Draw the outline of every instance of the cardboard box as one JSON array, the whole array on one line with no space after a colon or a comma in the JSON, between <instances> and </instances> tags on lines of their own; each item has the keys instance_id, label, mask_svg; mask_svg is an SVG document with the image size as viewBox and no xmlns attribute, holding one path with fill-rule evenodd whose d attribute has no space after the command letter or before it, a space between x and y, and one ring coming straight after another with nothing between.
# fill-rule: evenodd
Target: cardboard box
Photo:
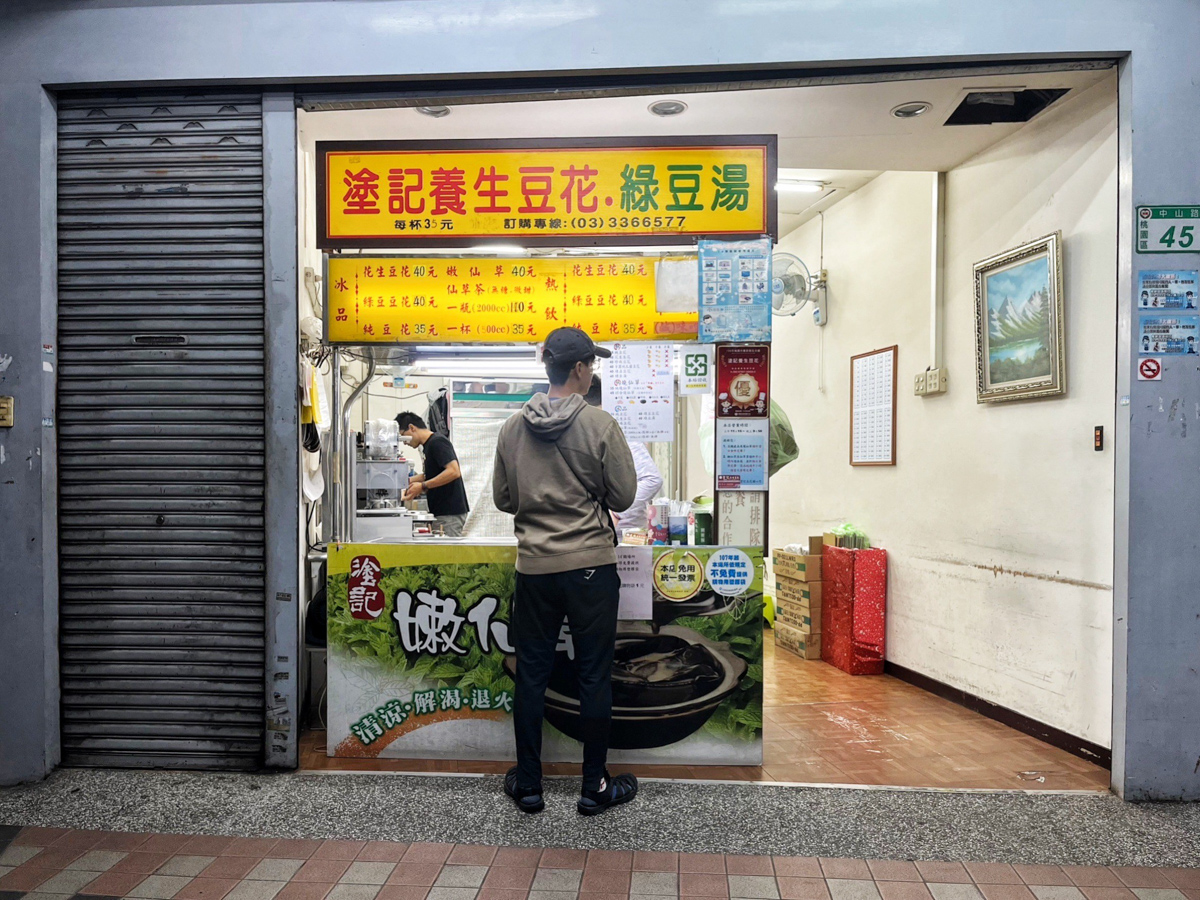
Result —
<instances>
[{"instance_id":1,"label":"cardboard box","mask_svg":"<svg viewBox=\"0 0 1200 900\"><path fill-rule=\"evenodd\" d=\"M823 544L826 546L838 546L838 536L830 531L823 534Z\"/></svg>"},{"instance_id":2,"label":"cardboard box","mask_svg":"<svg viewBox=\"0 0 1200 900\"><path fill-rule=\"evenodd\" d=\"M775 550L772 556L773 569L777 577L781 576L802 581L821 581L821 556L796 554L781 550Z\"/></svg>"},{"instance_id":3,"label":"cardboard box","mask_svg":"<svg viewBox=\"0 0 1200 900\"><path fill-rule=\"evenodd\" d=\"M815 611L801 610L797 608L785 605L777 607L776 614L776 622L803 632L807 634L819 634L821 630L821 612L819 608Z\"/></svg>"},{"instance_id":4,"label":"cardboard box","mask_svg":"<svg viewBox=\"0 0 1200 900\"><path fill-rule=\"evenodd\" d=\"M823 582L817 581L806 582L780 575L776 576L775 586L777 599L788 599L801 604L818 607L822 604L823 592Z\"/></svg>"},{"instance_id":5,"label":"cardboard box","mask_svg":"<svg viewBox=\"0 0 1200 900\"><path fill-rule=\"evenodd\" d=\"M808 554L811 555L821 555L823 551L824 541L824 535L819 535L815 536L810 536Z\"/></svg>"},{"instance_id":6,"label":"cardboard box","mask_svg":"<svg viewBox=\"0 0 1200 900\"><path fill-rule=\"evenodd\" d=\"M820 635L806 634L787 625L780 624L775 626L775 638L776 646L792 652L804 659L813 660L821 658Z\"/></svg>"}]
</instances>

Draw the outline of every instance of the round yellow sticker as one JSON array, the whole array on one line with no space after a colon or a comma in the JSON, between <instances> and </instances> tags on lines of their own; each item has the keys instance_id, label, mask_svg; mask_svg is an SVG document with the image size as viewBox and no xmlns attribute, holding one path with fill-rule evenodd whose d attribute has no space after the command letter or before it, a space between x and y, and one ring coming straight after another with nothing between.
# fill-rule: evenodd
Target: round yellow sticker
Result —
<instances>
[{"instance_id":1,"label":"round yellow sticker","mask_svg":"<svg viewBox=\"0 0 1200 900\"><path fill-rule=\"evenodd\" d=\"M653 573L654 588L664 599L675 602L682 602L690 599L699 593L705 578L705 568L698 556L690 551L665 552L655 561Z\"/></svg>"}]
</instances>

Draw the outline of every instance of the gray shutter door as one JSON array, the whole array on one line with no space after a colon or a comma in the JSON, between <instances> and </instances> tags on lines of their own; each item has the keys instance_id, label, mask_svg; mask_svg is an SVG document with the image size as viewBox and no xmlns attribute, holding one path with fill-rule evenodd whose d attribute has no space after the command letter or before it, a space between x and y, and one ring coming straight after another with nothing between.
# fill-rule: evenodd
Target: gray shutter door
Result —
<instances>
[{"instance_id":1,"label":"gray shutter door","mask_svg":"<svg viewBox=\"0 0 1200 900\"><path fill-rule=\"evenodd\" d=\"M61 99L58 130L58 395L61 699L63 764L247 770L261 765L264 749L264 297L262 116L260 96L186 95Z\"/></svg>"}]
</instances>

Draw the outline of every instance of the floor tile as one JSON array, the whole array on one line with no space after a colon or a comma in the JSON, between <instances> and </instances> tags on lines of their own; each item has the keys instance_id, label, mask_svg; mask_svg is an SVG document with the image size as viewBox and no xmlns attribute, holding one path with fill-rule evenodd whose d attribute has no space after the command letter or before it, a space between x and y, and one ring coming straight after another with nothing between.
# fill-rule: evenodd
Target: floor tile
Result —
<instances>
[{"instance_id":1,"label":"floor tile","mask_svg":"<svg viewBox=\"0 0 1200 900\"><path fill-rule=\"evenodd\" d=\"M373 900L382 888L382 884L340 883L334 886L327 896L327 900Z\"/></svg>"},{"instance_id":2,"label":"floor tile","mask_svg":"<svg viewBox=\"0 0 1200 900\"><path fill-rule=\"evenodd\" d=\"M286 884L276 896L276 900L323 900L333 887L333 883L305 882L293 882Z\"/></svg>"},{"instance_id":3,"label":"floor tile","mask_svg":"<svg viewBox=\"0 0 1200 900\"><path fill-rule=\"evenodd\" d=\"M671 872L655 872L633 871L631 878L629 894L677 896L679 888L677 873Z\"/></svg>"},{"instance_id":4,"label":"floor tile","mask_svg":"<svg viewBox=\"0 0 1200 900\"><path fill-rule=\"evenodd\" d=\"M176 896L176 900L221 900L238 885L238 879L197 877L181 889Z\"/></svg>"},{"instance_id":5,"label":"floor tile","mask_svg":"<svg viewBox=\"0 0 1200 900\"><path fill-rule=\"evenodd\" d=\"M246 877L256 866L261 860L252 857L236 856L219 856L200 873L200 877L232 879L238 882Z\"/></svg>"},{"instance_id":6,"label":"floor tile","mask_svg":"<svg viewBox=\"0 0 1200 900\"><path fill-rule=\"evenodd\" d=\"M12 841L11 845L22 846L32 846L45 847L67 834L70 829L29 826L23 828Z\"/></svg>"},{"instance_id":7,"label":"floor tile","mask_svg":"<svg viewBox=\"0 0 1200 900\"><path fill-rule=\"evenodd\" d=\"M313 859L325 859L354 860L366 845L365 841L326 840L318 847L312 855Z\"/></svg>"},{"instance_id":8,"label":"floor tile","mask_svg":"<svg viewBox=\"0 0 1200 900\"><path fill-rule=\"evenodd\" d=\"M449 865L445 865L433 886L438 887L467 888L477 889L481 886L488 871L488 866Z\"/></svg>"},{"instance_id":9,"label":"floor tile","mask_svg":"<svg viewBox=\"0 0 1200 900\"><path fill-rule=\"evenodd\" d=\"M728 874L773 876L775 873L770 856L732 855L727 855L725 859L726 870Z\"/></svg>"},{"instance_id":10,"label":"floor tile","mask_svg":"<svg viewBox=\"0 0 1200 900\"><path fill-rule=\"evenodd\" d=\"M1147 888L1132 888L1133 893L1141 900L1186 900L1183 894L1177 889ZM43 885L40 889L45 889Z\"/></svg>"},{"instance_id":11,"label":"floor tile","mask_svg":"<svg viewBox=\"0 0 1200 900\"><path fill-rule=\"evenodd\" d=\"M172 857L168 851L159 852L139 851L130 852L110 869L111 872L120 872L149 874L154 872Z\"/></svg>"},{"instance_id":12,"label":"floor tile","mask_svg":"<svg viewBox=\"0 0 1200 900\"><path fill-rule=\"evenodd\" d=\"M204 856L179 855L171 858L156 870L156 874L162 875L195 877L216 860L213 856Z\"/></svg>"},{"instance_id":13,"label":"floor tile","mask_svg":"<svg viewBox=\"0 0 1200 900\"><path fill-rule=\"evenodd\" d=\"M727 878L729 886L729 893L731 898L747 898L747 900L776 900L779 896L775 879L773 875L755 875L729 874ZM727 857L727 866L730 861Z\"/></svg>"},{"instance_id":14,"label":"floor tile","mask_svg":"<svg viewBox=\"0 0 1200 900\"><path fill-rule=\"evenodd\" d=\"M577 900L579 894L569 891L547 891L535 890L528 893L528 900Z\"/></svg>"},{"instance_id":15,"label":"floor tile","mask_svg":"<svg viewBox=\"0 0 1200 900\"><path fill-rule=\"evenodd\" d=\"M27 861L38 854L42 848L28 846L10 845L0 852L0 865L15 867Z\"/></svg>"},{"instance_id":16,"label":"floor tile","mask_svg":"<svg viewBox=\"0 0 1200 900\"><path fill-rule=\"evenodd\" d=\"M935 900L983 900L979 888L972 884L927 882L927 887Z\"/></svg>"},{"instance_id":17,"label":"floor tile","mask_svg":"<svg viewBox=\"0 0 1200 900\"><path fill-rule=\"evenodd\" d=\"M585 869L579 889L581 894L585 892L610 893L619 893L628 894L631 881L631 871L619 869Z\"/></svg>"},{"instance_id":18,"label":"floor tile","mask_svg":"<svg viewBox=\"0 0 1200 900\"><path fill-rule=\"evenodd\" d=\"M556 869L538 868L531 885L531 890L536 891L579 892L582 876L582 870L576 869Z\"/></svg>"},{"instance_id":19,"label":"floor tile","mask_svg":"<svg viewBox=\"0 0 1200 900\"><path fill-rule=\"evenodd\" d=\"M1084 900L1083 895L1077 887L1028 885L1037 900Z\"/></svg>"},{"instance_id":20,"label":"floor tile","mask_svg":"<svg viewBox=\"0 0 1200 900\"><path fill-rule=\"evenodd\" d=\"M15 868L14 866L0 865L0 877L2 877L10 872Z\"/></svg>"},{"instance_id":21,"label":"floor tile","mask_svg":"<svg viewBox=\"0 0 1200 900\"><path fill-rule=\"evenodd\" d=\"M966 862L965 867L972 880L977 884L1022 884L1021 878L1012 866L1004 863Z\"/></svg>"},{"instance_id":22,"label":"floor tile","mask_svg":"<svg viewBox=\"0 0 1200 900\"><path fill-rule=\"evenodd\" d=\"M436 886L431 888L427 896L427 900L475 900L479 889L473 888L451 887L438 887Z\"/></svg>"},{"instance_id":23,"label":"floor tile","mask_svg":"<svg viewBox=\"0 0 1200 900\"><path fill-rule=\"evenodd\" d=\"M586 868L595 868L625 870L630 870L632 866L633 853L629 851L599 850L590 850L587 855Z\"/></svg>"},{"instance_id":24,"label":"floor tile","mask_svg":"<svg viewBox=\"0 0 1200 900\"><path fill-rule=\"evenodd\" d=\"M89 895L94 895L123 897L148 876L143 873L126 873L116 872L110 871L102 874L85 886L84 892Z\"/></svg>"},{"instance_id":25,"label":"floor tile","mask_svg":"<svg viewBox=\"0 0 1200 900\"><path fill-rule=\"evenodd\" d=\"M402 860L407 863L414 863L429 864L436 863L440 865L444 863L453 849L454 844L436 843L413 843L409 847Z\"/></svg>"},{"instance_id":26,"label":"floor tile","mask_svg":"<svg viewBox=\"0 0 1200 900\"><path fill-rule=\"evenodd\" d=\"M1187 890L1200 890L1200 868L1187 868L1171 867L1164 869L1165 873L1176 888Z\"/></svg>"},{"instance_id":27,"label":"floor tile","mask_svg":"<svg viewBox=\"0 0 1200 900\"><path fill-rule=\"evenodd\" d=\"M98 877L98 873L78 870L62 870L36 887L37 891L44 893L61 893L72 895L80 892L83 887Z\"/></svg>"},{"instance_id":28,"label":"floor tile","mask_svg":"<svg viewBox=\"0 0 1200 900\"><path fill-rule=\"evenodd\" d=\"M72 894L52 893L39 891L35 891L23 895L21 900L71 900Z\"/></svg>"},{"instance_id":29,"label":"floor tile","mask_svg":"<svg viewBox=\"0 0 1200 900\"><path fill-rule=\"evenodd\" d=\"M586 863L587 851L565 848L547 848L543 852L538 866L542 868L566 868L583 869Z\"/></svg>"},{"instance_id":30,"label":"floor tile","mask_svg":"<svg viewBox=\"0 0 1200 900\"><path fill-rule=\"evenodd\" d=\"M857 859L819 858L820 866L826 879L851 880L871 880L872 876L865 861Z\"/></svg>"},{"instance_id":31,"label":"floor tile","mask_svg":"<svg viewBox=\"0 0 1200 900\"><path fill-rule=\"evenodd\" d=\"M410 863L401 860L394 870L387 883L405 885L431 887L439 875L442 867L440 863L436 864Z\"/></svg>"},{"instance_id":32,"label":"floor tile","mask_svg":"<svg viewBox=\"0 0 1200 900\"><path fill-rule=\"evenodd\" d=\"M971 879L962 863L927 860L920 860L915 863L916 867L926 882L934 882L946 884L952 883L971 884Z\"/></svg>"},{"instance_id":33,"label":"floor tile","mask_svg":"<svg viewBox=\"0 0 1200 900\"><path fill-rule=\"evenodd\" d=\"M919 882L924 881L912 861L902 860L868 860L867 864L871 874L876 882Z\"/></svg>"},{"instance_id":34,"label":"floor tile","mask_svg":"<svg viewBox=\"0 0 1200 900\"><path fill-rule=\"evenodd\" d=\"M477 896L477 900L527 900L528 893L528 889L519 889L488 887L486 883L480 890Z\"/></svg>"},{"instance_id":35,"label":"floor tile","mask_svg":"<svg viewBox=\"0 0 1200 900\"><path fill-rule=\"evenodd\" d=\"M823 873L818 859L812 857L774 856L773 865L776 875L782 877L807 878L823 878Z\"/></svg>"},{"instance_id":36,"label":"floor tile","mask_svg":"<svg viewBox=\"0 0 1200 900\"><path fill-rule=\"evenodd\" d=\"M334 859L319 859L313 858L306 861L291 879L294 881L324 883L336 883L350 866L350 861Z\"/></svg>"},{"instance_id":37,"label":"floor tile","mask_svg":"<svg viewBox=\"0 0 1200 900\"><path fill-rule=\"evenodd\" d=\"M924 882L903 881L877 881L876 886L880 893L883 900L933 900ZM1031 894L1026 900L1034 900Z\"/></svg>"},{"instance_id":38,"label":"floor tile","mask_svg":"<svg viewBox=\"0 0 1200 900\"><path fill-rule=\"evenodd\" d=\"M492 864L498 848L493 846L457 844L451 852L447 860L447 864L456 865L480 865L487 866Z\"/></svg>"},{"instance_id":39,"label":"floor tile","mask_svg":"<svg viewBox=\"0 0 1200 900\"><path fill-rule=\"evenodd\" d=\"M1162 870L1143 867L1111 867L1111 870L1126 887L1135 888L1170 888L1175 887Z\"/></svg>"},{"instance_id":40,"label":"floor tile","mask_svg":"<svg viewBox=\"0 0 1200 900\"><path fill-rule=\"evenodd\" d=\"M139 898L147 898L147 900L170 900L192 879L185 876L151 875L127 894L128 897Z\"/></svg>"},{"instance_id":41,"label":"floor tile","mask_svg":"<svg viewBox=\"0 0 1200 900\"><path fill-rule=\"evenodd\" d=\"M429 887L424 885L408 885L388 884L383 886L375 900L425 900ZM524 891L521 896L524 897Z\"/></svg>"},{"instance_id":42,"label":"floor tile","mask_svg":"<svg viewBox=\"0 0 1200 900\"><path fill-rule=\"evenodd\" d=\"M217 836L196 836L187 841L179 851L179 854L215 857L232 845L235 840L231 837Z\"/></svg>"},{"instance_id":43,"label":"floor tile","mask_svg":"<svg viewBox=\"0 0 1200 900\"><path fill-rule=\"evenodd\" d=\"M832 900L880 900L880 895L873 881L857 879L826 879Z\"/></svg>"},{"instance_id":44,"label":"floor tile","mask_svg":"<svg viewBox=\"0 0 1200 900\"><path fill-rule=\"evenodd\" d=\"M978 887L986 900L1035 900L1034 896L1026 885L1002 884L983 884Z\"/></svg>"},{"instance_id":45,"label":"floor tile","mask_svg":"<svg viewBox=\"0 0 1200 900\"><path fill-rule=\"evenodd\" d=\"M271 851L281 842L276 838L235 838L226 848L221 851L220 856L241 856L262 859L273 855Z\"/></svg>"},{"instance_id":46,"label":"floor tile","mask_svg":"<svg viewBox=\"0 0 1200 900\"><path fill-rule=\"evenodd\" d=\"M1116 887L1122 886L1121 882L1112 871L1104 867L1094 866L1064 866L1063 870L1071 881L1077 886Z\"/></svg>"},{"instance_id":47,"label":"floor tile","mask_svg":"<svg viewBox=\"0 0 1200 900\"><path fill-rule=\"evenodd\" d=\"M670 852L635 851L633 858L632 870L636 871L659 872L677 872L679 865L679 854Z\"/></svg>"},{"instance_id":48,"label":"floor tile","mask_svg":"<svg viewBox=\"0 0 1200 900\"><path fill-rule=\"evenodd\" d=\"M256 880L243 880L226 895L225 900L272 900L286 885L286 881Z\"/></svg>"},{"instance_id":49,"label":"floor tile","mask_svg":"<svg viewBox=\"0 0 1200 900\"><path fill-rule=\"evenodd\" d=\"M289 881L304 864L304 860L296 859L287 859L267 858L258 863L245 877L250 880L280 881L285 882Z\"/></svg>"},{"instance_id":50,"label":"floor tile","mask_svg":"<svg viewBox=\"0 0 1200 900\"><path fill-rule=\"evenodd\" d=\"M686 872L680 872L680 892L682 896L728 897L728 883L727 876L723 874Z\"/></svg>"},{"instance_id":51,"label":"floor tile","mask_svg":"<svg viewBox=\"0 0 1200 900\"><path fill-rule=\"evenodd\" d=\"M722 854L679 853L679 873L696 873L721 874L725 873L725 858Z\"/></svg>"},{"instance_id":52,"label":"floor tile","mask_svg":"<svg viewBox=\"0 0 1200 900\"><path fill-rule=\"evenodd\" d=\"M90 850L69 864L66 868L97 872L107 871L124 858L128 854L122 851L100 850Z\"/></svg>"},{"instance_id":53,"label":"floor tile","mask_svg":"<svg viewBox=\"0 0 1200 900\"><path fill-rule=\"evenodd\" d=\"M395 863L401 860L409 845L401 842L389 842L371 841L366 844L356 857L358 861L383 862L390 862Z\"/></svg>"},{"instance_id":54,"label":"floor tile","mask_svg":"<svg viewBox=\"0 0 1200 900\"><path fill-rule=\"evenodd\" d=\"M488 872L481 887L496 890L513 890L528 891L531 887L536 871L533 867L524 867L510 866L498 867L492 866Z\"/></svg>"},{"instance_id":55,"label":"floor tile","mask_svg":"<svg viewBox=\"0 0 1200 900\"><path fill-rule=\"evenodd\" d=\"M191 839L189 835L167 834L154 834L138 848L138 851L173 854L179 852Z\"/></svg>"},{"instance_id":56,"label":"floor tile","mask_svg":"<svg viewBox=\"0 0 1200 900\"><path fill-rule=\"evenodd\" d=\"M1137 900L1136 896L1129 888L1123 887L1097 887L1086 886L1079 888L1087 900Z\"/></svg>"},{"instance_id":57,"label":"floor tile","mask_svg":"<svg viewBox=\"0 0 1200 900\"><path fill-rule=\"evenodd\" d=\"M542 856L542 848L500 847L492 863L492 867L509 867L536 868Z\"/></svg>"},{"instance_id":58,"label":"floor tile","mask_svg":"<svg viewBox=\"0 0 1200 900\"><path fill-rule=\"evenodd\" d=\"M348 869L338 881L343 884L359 884L384 885L398 864L389 862L374 862L356 861L351 863Z\"/></svg>"},{"instance_id":59,"label":"floor tile","mask_svg":"<svg viewBox=\"0 0 1200 900\"><path fill-rule=\"evenodd\" d=\"M43 850L26 864L33 867L57 870L65 868L68 864L83 855L85 850L81 848L65 847L51 847Z\"/></svg>"},{"instance_id":60,"label":"floor tile","mask_svg":"<svg viewBox=\"0 0 1200 900\"><path fill-rule=\"evenodd\" d=\"M320 845L322 841L299 839L282 839L271 849L270 856L274 858L285 858L308 859Z\"/></svg>"},{"instance_id":61,"label":"floor tile","mask_svg":"<svg viewBox=\"0 0 1200 900\"><path fill-rule=\"evenodd\" d=\"M1047 865L1014 865L1014 869L1022 880L1027 884L1033 884L1051 886L1069 886L1074 883L1059 866Z\"/></svg>"},{"instance_id":62,"label":"floor tile","mask_svg":"<svg viewBox=\"0 0 1200 900\"><path fill-rule=\"evenodd\" d=\"M781 900L831 900L824 878L777 876L777 883Z\"/></svg>"}]
</instances>

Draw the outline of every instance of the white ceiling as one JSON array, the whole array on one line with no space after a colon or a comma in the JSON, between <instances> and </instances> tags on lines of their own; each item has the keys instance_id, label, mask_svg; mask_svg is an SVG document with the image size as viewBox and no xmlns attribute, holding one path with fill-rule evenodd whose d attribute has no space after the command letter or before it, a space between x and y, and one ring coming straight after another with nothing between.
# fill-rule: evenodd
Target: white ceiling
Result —
<instances>
[{"instance_id":1,"label":"white ceiling","mask_svg":"<svg viewBox=\"0 0 1200 900\"><path fill-rule=\"evenodd\" d=\"M1102 70L942 78L745 91L479 104L454 107L451 115L436 119L407 108L310 112L299 112L300 146L310 152L316 140L407 140L568 137L778 134L780 168L803 170L790 176L830 182L831 190L823 194L780 194L780 233L787 232L887 170L944 171L955 167L1023 126L1019 124L942 126L967 91L1024 88L1070 88L1072 92L1057 102L1062 104L1109 73ZM689 108L682 115L663 119L647 112L648 104L672 95L687 102ZM933 109L916 119L900 120L889 114L892 108L910 101L928 101Z\"/></svg>"}]
</instances>

